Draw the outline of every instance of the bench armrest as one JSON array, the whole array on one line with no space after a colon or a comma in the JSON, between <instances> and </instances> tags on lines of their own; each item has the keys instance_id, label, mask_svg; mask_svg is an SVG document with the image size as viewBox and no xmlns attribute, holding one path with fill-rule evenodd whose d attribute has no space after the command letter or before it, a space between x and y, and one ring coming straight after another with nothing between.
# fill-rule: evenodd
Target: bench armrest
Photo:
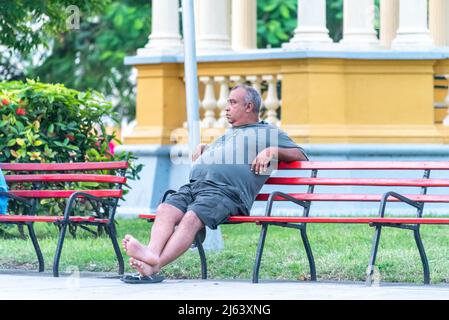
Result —
<instances>
[{"instance_id":1,"label":"bench armrest","mask_svg":"<svg viewBox=\"0 0 449 320\"><path fill-rule=\"evenodd\" d=\"M392 197L397 199L401 202L405 203L418 209L418 210L422 209L423 205L422 203L419 203L408 198L402 195L392 191L391 191L384 193L381 199L379 211L379 215L380 217L384 217L387 201L389 197Z\"/></svg>"},{"instance_id":2,"label":"bench armrest","mask_svg":"<svg viewBox=\"0 0 449 320\"><path fill-rule=\"evenodd\" d=\"M271 216L271 213L274 200L275 197L278 196L290 201L298 205L299 205L305 209L309 208L310 204L310 203L304 201L298 200L291 196L285 193L279 191L275 191L270 194L270 195L268 199L266 208L265 212L265 216Z\"/></svg>"},{"instance_id":3,"label":"bench armrest","mask_svg":"<svg viewBox=\"0 0 449 320\"><path fill-rule=\"evenodd\" d=\"M69 220L70 213L74 207L75 202L77 198L85 198L89 200L89 201L93 201L110 206L115 206L117 202L94 196L90 194L80 191L72 194L69 198L64 211L64 220L67 221Z\"/></svg>"}]
</instances>

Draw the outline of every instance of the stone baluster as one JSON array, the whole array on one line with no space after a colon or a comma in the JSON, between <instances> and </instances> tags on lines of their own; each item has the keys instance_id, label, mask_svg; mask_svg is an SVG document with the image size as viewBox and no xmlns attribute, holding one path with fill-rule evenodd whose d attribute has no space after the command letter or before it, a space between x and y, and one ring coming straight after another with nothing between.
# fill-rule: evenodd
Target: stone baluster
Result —
<instances>
[{"instance_id":1,"label":"stone baluster","mask_svg":"<svg viewBox=\"0 0 449 320\"><path fill-rule=\"evenodd\" d=\"M239 75L233 75L235 76L230 76L230 78L229 78L232 83L233 81L233 87L241 84L244 84L245 80L245 78Z\"/></svg>"},{"instance_id":2,"label":"stone baluster","mask_svg":"<svg viewBox=\"0 0 449 320\"><path fill-rule=\"evenodd\" d=\"M277 79L280 84L281 84L281 89L282 87L282 81L283 77L280 73L278 76L277 74ZM279 107L282 113L282 95L279 100ZM281 120L280 118L277 125L280 126L281 124ZM282 116L281 117L282 119Z\"/></svg>"},{"instance_id":3,"label":"stone baluster","mask_svg":"<svg viewBox=\"0 0 449 320\"><path fill-rule=\"evenodd\" d=\"M218 76L213 79L220 84L220 87L219 98L217 102L217 106L220 111L219 118L215 123L214 127L217 128L225 128L229 127L229 124L226 117L226 112L225 107L226 109L227 102L229 95L229 78L225 76Z\"/></svg>"},{"instance_id":4,"label":"stone baluster","mask_svg":"<svg viewBox=\"0 0 449 320\"><path fill-rule=\"evenodd\" d=\"M278 125L279 121L277 117L277 110L279 107L279 101L277 93L277 79L275 75L267 75L262 78L267 81L268 84L267 95L264 103L267 109L267 116L266 121L274 125Z\"/></svg>"},{"instance_id":5,"label":"stone baluster","mask_svg":"<svg viewBox=\"0 0 449 320\"><path fill-rule=\"evenodd\" d=\"M213 78L209 76L200 77L200 81L204 83L205 88L204 97L202 102L202 106L205 111L204 118L201 122L201 128L212 128L216 121L215 114L215 110L217 106L217 101L215 97L214 86L214 82Z\"/></svg>"},{"instance_id":6,"label":"stone baluster","mask_svg":"<svg viewBox=\"0 0 449 320\"><path fill-rule=\"evenodd\" d=\"M446 97L444 101L445 104L448 108L448 113L446 117L445 117L443 121L443 125L448 126L449 126L449 74L444 75L444 76L448 82L448 92Z\"/></svg>"},{"instance_id":7,"label":"stone baluster","mask_svg":"<svg viewBox=\"0 0 449 320\"><path fill-rule=\"evenodd\" d=\"M262 82L262 77L259 75L253 75L245 77L247 78L245 79L250 82L252 87L262 96L262 92L261 88ZM263 97L262 99L261 97L261 105L259 111L259 116L263 115L262 114L262 110L264 107Z\"/></svg>"}]
</instances>

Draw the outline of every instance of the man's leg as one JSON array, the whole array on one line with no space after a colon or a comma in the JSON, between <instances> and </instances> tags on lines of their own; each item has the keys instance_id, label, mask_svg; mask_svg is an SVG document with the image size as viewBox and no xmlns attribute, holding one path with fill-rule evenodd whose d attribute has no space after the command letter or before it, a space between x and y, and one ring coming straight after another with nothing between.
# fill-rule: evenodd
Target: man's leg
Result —
<instances>
[{"instance_id":1,"label":"man's leg","mask_svg":"<svg viewBox=\"0 0 449 320\"><path fill-rule=\"evenodd\" d=\"M153 265L138 259L130 259L130 265L142 274L147 276L159 272L162 267L173 261L183 254L192 244L197 233L204 225L193 211L188 211L182 218L178 226L167 242L159 258L158 264Z\"/></svg>"},{"instance_id":2,"label":"man's leg","mask_svg":"<svg viewBox=\"0 0 449 320\"><path fill-rule=\"evenodd\" d=\"M193 242L197 233L205 226L198 217L194 211L188 211L183 217L180 222L178 226L166 244L160 256L159 261L158 267L161 268L176 259L189 249Z\"/></svg>"},{"instance_id":3,"label":"man's leg","mask_svg":"<svg viewBox=\"0 0 449 320\"><path fill-rule=\"evenodd\" d=\"M122 242L127 255L150 265L154 265L159 264L159 257L167 242L172 235L175 227L180 222L184 215L182 211L175 207L169 204L162 203L158 208L153 226L151 230L150 241L148 246L144 246L137 240L130 235L126 235Z\"/></svg>"}]
</instances>

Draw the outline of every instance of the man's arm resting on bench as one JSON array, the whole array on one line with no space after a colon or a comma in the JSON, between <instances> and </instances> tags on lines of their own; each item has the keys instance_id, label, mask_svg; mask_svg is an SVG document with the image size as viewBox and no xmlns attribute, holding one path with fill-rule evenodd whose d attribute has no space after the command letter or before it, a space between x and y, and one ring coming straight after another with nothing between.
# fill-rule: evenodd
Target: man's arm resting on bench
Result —
<instances>
[{"instance_id":1,"label":"man's arm resting on bench","mask_svg":"<svg viewBox=\"0 0 449 320\"><path fill-rule=\"evenodd\" d=\"M262 173L266 172L270 161L274 159L280 161L290 162L293 161L308 161L307 156L298 148L288 148L272 147L268 147L260 152L256 157L252 163L251 168L256 174Z\"/></svg>"}]
</instances>

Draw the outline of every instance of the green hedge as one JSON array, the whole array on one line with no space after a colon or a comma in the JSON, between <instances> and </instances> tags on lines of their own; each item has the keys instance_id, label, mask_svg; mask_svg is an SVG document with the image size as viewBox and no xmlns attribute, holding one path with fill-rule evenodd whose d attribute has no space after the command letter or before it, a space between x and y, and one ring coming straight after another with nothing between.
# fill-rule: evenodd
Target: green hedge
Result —
<instances>
[{"instance_id":1,"label":"green hedge","mask_svg":"<svg viewBox=\"0 0 449 320\"><path fill-rule=\"evenodd\" d=\"M101 93L91 90L82 92L67 88L60 84L49 84L28 80L27 82L13 81L4 81L0 83L0 162L32 163L37 162L46 163L79 162L89 161L94 162L125 160L131 163L126 175L130 179L137 179L142 166L132 163L136 158L129 152L114 153L110 147L113 140L119 143L114 134L106 134L105 118L116 120L111 103L107 101ZM99 184L87 183L79 183L78 188L83 189L92 189L105 187Z\"/></svg>"}]
</instances>

